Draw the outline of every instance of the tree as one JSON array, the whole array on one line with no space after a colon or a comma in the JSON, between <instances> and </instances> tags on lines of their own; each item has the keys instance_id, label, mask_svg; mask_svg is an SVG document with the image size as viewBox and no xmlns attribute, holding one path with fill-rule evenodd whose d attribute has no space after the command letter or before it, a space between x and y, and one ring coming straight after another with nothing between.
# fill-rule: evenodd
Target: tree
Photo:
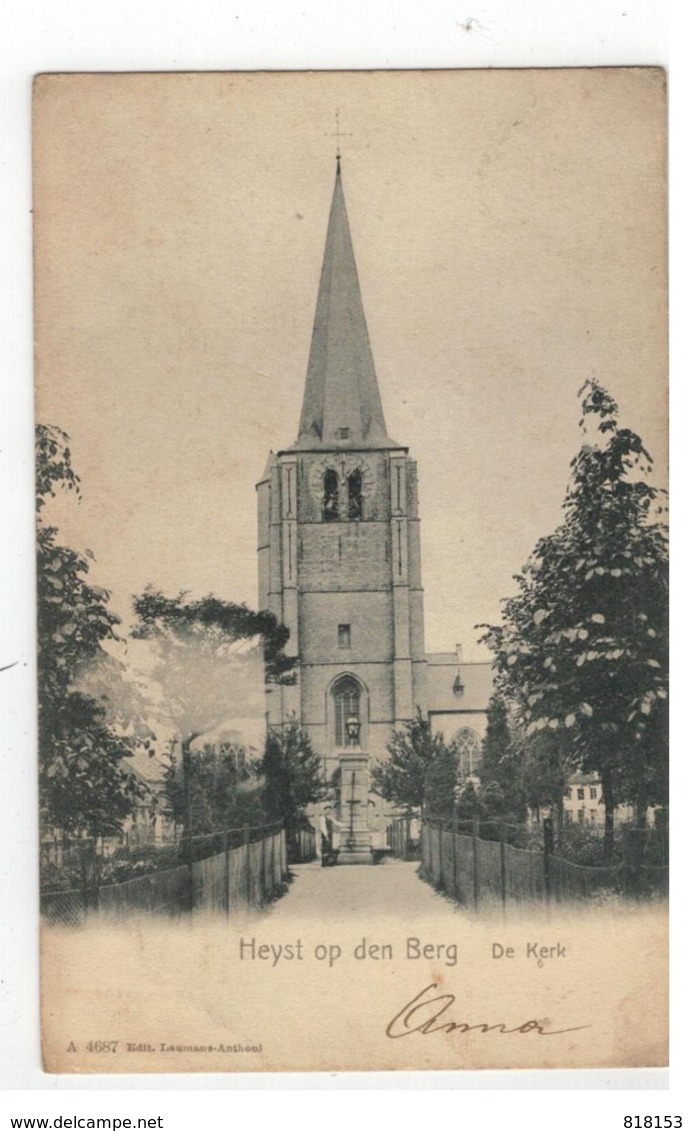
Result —
<instances>
[{"instance_id":1,"label":"tree","mask_svg":"<svg viewBox=\"0 0 692 1131\"><path fill-rule=\"evenodd\" d=\"M451 817L455 809L455 804L461 789L458 751L453 747L445 745L432 759L426 769L424 777L424 806L426 814L432 817Z\"/></svg>"},{"instance_id":2,"label":"tree","mask_svg":"<svg viewBox=\"0 0 692 1131\"><path fill-rule=\"evenodd\" d=\"M201 751L191 751L189 763L190 810L195 831L202 834L241 828L245 825L255 825L263 823L264 813L262 802L263 780L258 763L248 759L246 750L237 743L206 743ZM173 820L180 825L186 824L186 791L180 761L173 759L167 768L164 780L166 796Z\"/></svg>"},{"instance_id":3,"label":"tree","mask_svg":"<svg viewBox=\"0 0 692 1131\"><path fill-rule=\"evenodd\" d=\"M284 654L289 632L268 612L254 612L245 605L225 602L211 595L194 600L184 591L171 598L150 587L132 600L137 622L133 632L134 638L149 641L153 648L154 663L150 678L161 691L157 709L161 719L173 729L181 744L184 825L191 859L191 849L195 811L193 804L193 782L202 780L201 767L193 764L200 759L192 751L192 744L234 718L263 719L265 711L265 682L287 682L294 678L295 659Z\"/></svg>"},{"instance_id":4,"label":"tree","mask_svg":"<svg viewBox=\"0 0 692 1131\"><path fill-rule=\"evenodd\" d=\"M467 780L456 792L456 816L458 822L470 822L474 817L484 821L487 811L483 795L477 790L472 780ZM484 838L494 839L487 837L488 831L485 827L483 832Z\"/></svg>"},{"instance_id":5,"label":"tree","mask_svg":"<svg viewBox=\"0 0 692 1131\"><path fill-rule=\"evenodd\" d=\"M268 734L262 768L265 780L264 791L264 803L267 814L272 820L282 820L287 827L297 827L305 817L308 805L325 797L326 787L323 777L320 757L313 749L308 735L301 728L296 718L292 717L286 722L281 730L273 729Z\"/></svg>"},{"instance_id":6,"label":"tree","mask_svg":"<svg viewBox=\"0 0 692 1131\"><path fill-rule=\"evenodd\" d=\"M395 805L409 811L421 809L425 796L425 775L434 759L444 754L450 749L441 733L433 731L430 723L418 707L415 719L408 720L400 730L395 731L387 747L389 759L374 767L372 773L372 784L378 794Z\"/></svg>"},{"instance_id":7,"label":"tree","mask_svg":"<svg viewBox=\"0 0 692 1131\"><path fill-rule=\"evenodd\" d=\"M523 774L522 778L527 804L535 811L548 807L555 811L558 833L562 830L565 794L572 776L579 768L579 761L571 740L572 736L565 730L544 729L525 738L523 749Z\"/></svg>"},{"instance_id":8,"label":"tree","mask_svg":"<svg viewBox=\"0 0 692 1131\"><path fill-rule=\"evenodd\" d=\"M491 697L488 707L486 734L482 743L482 754L479 775L481 783L481 795L488 812L513 822L521 823L525 822L528 799L525 786L525 769L523 753L512 734L507 706L502 696L495 694Z\"/></svg>"},{"instance_id":9,"label":"tree","mask_svg":"<svg viewBox=\"0 0 692 1131\"><path fill-rule=\"evenodd\" d=\"M151 734L142 723L136 689L127 682L122 665L104 649L104 644L117 640L118 617L109 609L109 592L88 582L90 550L83 556L57 542L57 528L43 523L43 507L58 488L80 494L80 481L72 467L68 435L53 426L36 426L38 657L39 705L39 777L42 823L74 835L104 836L120 832L124 818L131 814L142 790L126 762L140 742L148 746ZM98 694L90 691L98 684Z\"/></svg>"},{"instance_id":10,"label":"tree","mask_svg":"<svg viewBox=\"0 0 692 1131\"><path fill-rule=\"evenodd\" d=\"M609 859L613 843L613 812L617 803L633 803L641 816L648 805L667 803L666 707L667 691L667 545L662 492L650 485L651 460L638 435L618 425L618 406L602 386L592 379L582 387L582 430L596 426L571 464L571 477L564 503L565 520L553 534L540 540L517 580L520 592L504 604L501 626L490 626L484 639L494 652L499 691L516 704L519 720L528 737L545 732L561 733L576 768L600 776L606 813L605 855Z\"/></svg>"}]
</instances>

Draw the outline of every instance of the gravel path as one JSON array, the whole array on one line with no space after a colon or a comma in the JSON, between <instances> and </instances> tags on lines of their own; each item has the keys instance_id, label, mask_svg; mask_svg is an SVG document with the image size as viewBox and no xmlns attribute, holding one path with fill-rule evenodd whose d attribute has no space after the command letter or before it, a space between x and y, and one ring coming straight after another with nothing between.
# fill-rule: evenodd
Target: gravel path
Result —
<instances>
[{"instance_id":1,"label":"gravel path","mask_svg":"<svg viewBox=\"0 0 692 1131\"><path fill-rule=\"evenodd\" d=\"M335 918L372 915L417 918L457 918L463 911L435 891L417 876L418 863L390 859L379 865L350 865L322 868L319 862L290 866L294 878L286 895L272 906L269 912L273 920L319 917Z\"/></svg>"}]
</instances>

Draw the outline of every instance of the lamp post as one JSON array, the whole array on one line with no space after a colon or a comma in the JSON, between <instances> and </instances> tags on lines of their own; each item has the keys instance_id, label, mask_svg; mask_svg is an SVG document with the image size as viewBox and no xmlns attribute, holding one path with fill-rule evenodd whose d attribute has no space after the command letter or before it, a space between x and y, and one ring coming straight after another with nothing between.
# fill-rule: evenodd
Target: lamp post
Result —
<instances>
[{"instance_id":1,"label":"lamp post","mask_svg":"<svg viewBox=\"0 0 692 1131\"><path fill-rule=\"evenodd\" d=\"M348 807L349 813L347 839L339 859L340 864L357 864L372 863L371 844L367 815L367 757L361 747L361 723L356 709L345 714L343 739L344 747L339 756L343 797L343 803Z\"/></svg>"},{"instance_id":2,"label":"lamp post","mask_svg":"<svg viewBox=\"0 0 692 1131\"><path fill-rule=\"evenodd\" d=\"M352 771L351 778L351 797L348 803L350 810L349 833L347 841L347 847L351 852L355 846L354 823L355 806L360 803L355 798L355 792L356 774Z\"/></svg>"},{"instance_id":3,"label":"lamp post","mask_svg":"<svg viewBox=\"0 0 692 1131\"><path fill-rule=\"evenodd\" d=\"M350 809L349 820L349 833L347 841L347 847L350 852L355 848L355 807L361 803L355 798L356 780L356 774L354 770L351 774L351 796L347 803ZM360 724L359 718L354 714L352 714L347 717L345 726L348 746L355 748L359 746Z\"/></svg>"},{"instance_id":4,"label":"lamp post","mask_svg":"<svg viewBox=\"0 0 692 1131\"><path fill-rule=\"evenodd\" d=\"M347 745L355 747L359 746L359 738L361 725L358 717L354 715L350 715L346 721Z\"/></svg>"}]
</instances>

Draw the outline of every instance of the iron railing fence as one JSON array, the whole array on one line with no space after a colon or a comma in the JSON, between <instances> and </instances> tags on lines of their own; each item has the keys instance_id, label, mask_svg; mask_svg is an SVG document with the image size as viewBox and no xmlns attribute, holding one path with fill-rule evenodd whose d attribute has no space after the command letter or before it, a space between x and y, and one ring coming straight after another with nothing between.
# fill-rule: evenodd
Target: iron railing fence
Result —
<instances>
[{"instance_id":1,"label":"iron railing fence","mask_svg":"<svg viewBox=\"0 0 692 1131\"><path fill-rule=\"evenodd\" d=\"M483 903L504 906L510 901L539 906L555 901L567 902L590 901L612 894L623 896L648 898L666 896L668 887L668 866L645 863L640 852L628 853L610 865L586 865L565 859L554 851L551 823L546 820L542 847L522 848L510 843L501 822L489 822L492 826L491 840L483 836L483 821L456 822L452 819L424 817L421 831L421 873L424 879L462 904L477 908Z\"/></svg>"},{"instance_id":2,"label":"iron railing fence","mask_svg":"<svg viewBox=\"0 0 692 1131\"><path fill-rule=\"evenodd\" d=\"M387 842L393 857L405 860L421 860L421 821L416 815L406 814L393 818L387 830Z\"/></svg>"}]
</instances>

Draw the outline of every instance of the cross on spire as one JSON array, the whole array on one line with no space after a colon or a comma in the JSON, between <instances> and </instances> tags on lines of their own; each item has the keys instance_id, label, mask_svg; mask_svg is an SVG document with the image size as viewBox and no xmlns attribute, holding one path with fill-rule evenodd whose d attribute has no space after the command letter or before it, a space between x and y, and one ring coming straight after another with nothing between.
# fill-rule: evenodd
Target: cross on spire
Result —
<instances>
[{"instance_id":1,"label":"cross on spire","mask_svg":"<svg viewBox=\"0 0 692 1131\"><path fill-rule=\"evenodd\" d=\"M336 128L333 132L326 136L336 137L336 155L337 165L339 165L341 158L341 138L350 137L354 136L350 133L342 131L340 125L340 111L337 106L335 113Z\"/></svg>"}]
</instances>

